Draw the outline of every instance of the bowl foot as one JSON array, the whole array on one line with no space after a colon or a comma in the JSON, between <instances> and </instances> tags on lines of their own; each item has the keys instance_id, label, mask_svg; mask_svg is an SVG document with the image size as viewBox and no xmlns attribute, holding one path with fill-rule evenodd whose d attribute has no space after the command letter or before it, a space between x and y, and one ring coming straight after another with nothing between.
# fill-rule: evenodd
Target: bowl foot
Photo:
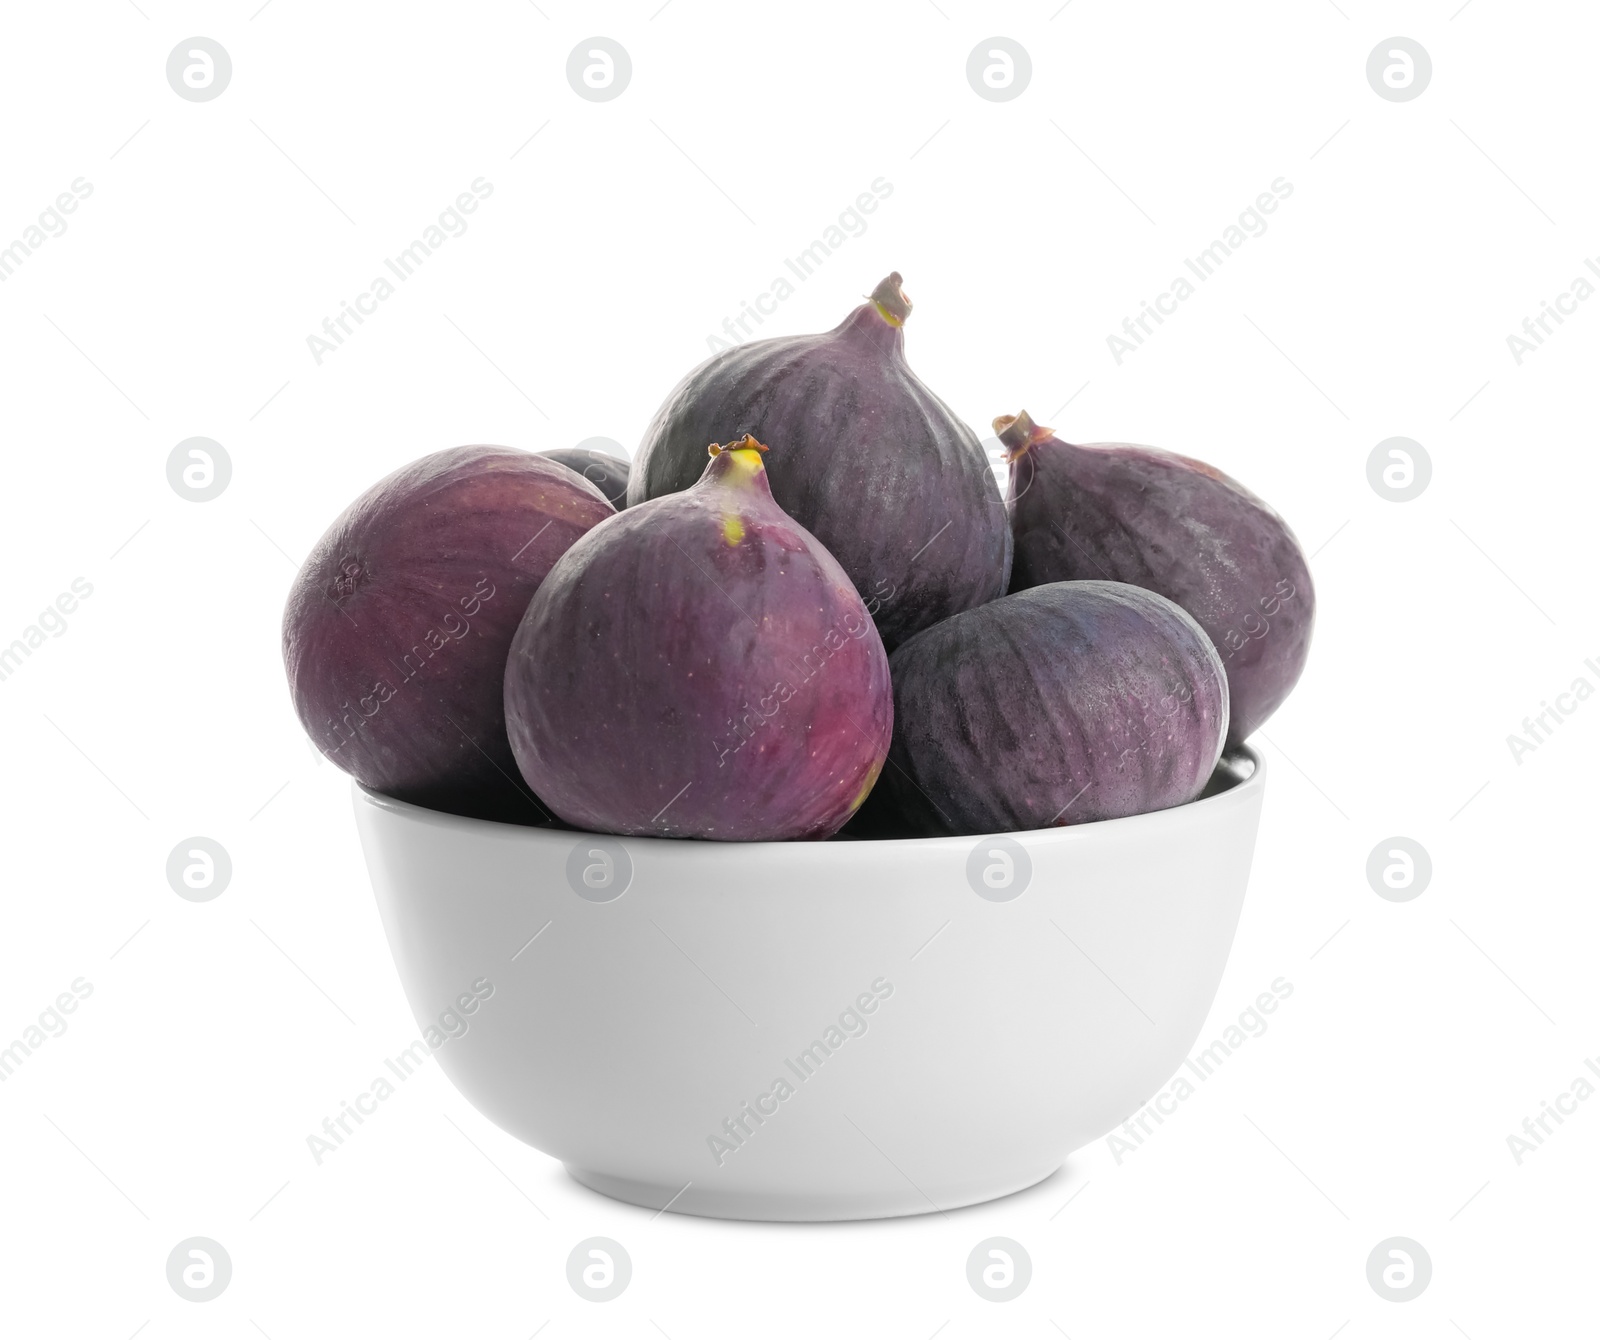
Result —
<instances>
[{"instance_id":1,"label":"bowl foot","mask_svg":"<svg viewBox=\"0 0 1600 1340\"><path fill-rule=\"evenodd\" d=\"M652 1210L734 1220L781 1222L832 1222L917 1215L948 1211L994 1200L1030 1188L1052 1176L1062 1165L1059 1160L1014 1182L988 1187L951 1188L944 1194L930 1187L928 1197L913 1189L854 1190L837 1193L794 1193L776 1190L731 1190L695 1183L674 1187L563 1165L567 1173L581 1185L611 1198Z\"/></svg>"}]
</instances>

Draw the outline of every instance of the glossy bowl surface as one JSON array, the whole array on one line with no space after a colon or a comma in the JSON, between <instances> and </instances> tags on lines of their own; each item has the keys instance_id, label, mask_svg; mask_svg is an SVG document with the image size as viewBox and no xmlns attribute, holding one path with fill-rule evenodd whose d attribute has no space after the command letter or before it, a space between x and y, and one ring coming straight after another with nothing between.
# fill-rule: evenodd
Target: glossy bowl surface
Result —
<instances>
[{"instance_id":1,"label":"glossy bowl surface","mask_svg":"<svg viewBox=\"0 0 1600 1340\"><path fill-rule=\"evenodd\" d=\"M1123 1123L1171 1077L1199 1035L1223 974L1248 881L1265 781L1260 757L1247 747L1225 758L1205 797L1183 807L1122 819L994 837L770 844L617 838L496 823L429 811L354 787L357 827L402 985L424 1029L452 1010L466 1026L435 1053L451 1082L491 1121L562 1162L582 1184L650 1208L746 1220L843 1220L946 1210L1008 1194L1047 1178L1072 1151Z\"/></svg>"}]
</instances>

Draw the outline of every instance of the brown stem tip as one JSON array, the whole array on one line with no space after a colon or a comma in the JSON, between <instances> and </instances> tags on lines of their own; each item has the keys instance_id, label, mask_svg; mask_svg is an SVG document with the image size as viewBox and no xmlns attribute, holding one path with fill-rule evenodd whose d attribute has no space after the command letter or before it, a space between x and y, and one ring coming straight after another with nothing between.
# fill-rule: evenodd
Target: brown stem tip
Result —
<instances>
[{"instance_id":1,"label":"brown stem tip","mask_svg":"<svg viewBox=\"0 0 1600 1340\"><path fill-rule=\"evenodd\" d=\"M902 277L899 272L893 272L879 283L869 296L892 326L899 326L908 318L912 309L912 303L901 287Z\"/></svg>"},{"instance_id":2,"label":"brown stem tip","mask_svg":"<svg viewBox=\"0 0 1600 1340\"><path fill-rule=\"evenodd\" d=\"M1006 460L1015 460L1026 452L1032 444L1051 435L1052 429L1036 425L1025 410L1015 415L1004 415L996 417L991 424L998 438L1007 449Z\"/></svg>"},{"instance_id":3,"label":"brown stem tip","mask_svg":"<svg viewBox=\"0 0 1600 1340\"><path fill-rule=\"evenodd\" d=\"M747 433L742 439L725 445L720 445L714 442L708 445L708 456L715 457L721 453L737 450L753 450L765 453L769 452L769 447L761 443L752 435Z\"/></svg>"}]
</instances>

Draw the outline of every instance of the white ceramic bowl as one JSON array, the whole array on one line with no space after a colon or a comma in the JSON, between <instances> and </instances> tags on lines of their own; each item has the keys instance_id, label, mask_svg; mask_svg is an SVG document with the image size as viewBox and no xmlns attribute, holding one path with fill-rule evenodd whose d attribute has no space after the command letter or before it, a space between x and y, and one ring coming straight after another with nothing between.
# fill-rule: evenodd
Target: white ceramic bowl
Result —
<instances>
[{"instance_id":1,"label":"white ceramic bowl","mask_svg":"<svg viewBox=\"0 0 1600 1340\"><path fill-rule=\"evenodd\" d=\"M840 1220L945 1210L1016 1192L1049 1176L1070 1152L1121 1124L1168 1080L1196 1039L1216 994L1245 894L1263 792L1262 760L1248 748L1225 762L1205 799L1151 815L995 837L750 845L608 837L500 824L430 812L356 787L356 822L399 975L420 1027L436 1029L438 1062L467 1100L506 1131L560 1160L583 1185L643 1207L741 1219Z\"/></svg>"}]
</instances>

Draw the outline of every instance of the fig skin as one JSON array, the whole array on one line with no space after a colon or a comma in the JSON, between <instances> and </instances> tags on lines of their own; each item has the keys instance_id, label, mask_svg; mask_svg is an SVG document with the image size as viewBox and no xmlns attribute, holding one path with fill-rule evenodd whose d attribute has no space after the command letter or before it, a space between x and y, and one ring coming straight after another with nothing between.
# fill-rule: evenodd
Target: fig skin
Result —
<instances>
[{"instance_id":1,"label":"fig skin","mask_svg":"<svg viewBox=\"0 0 1600 1340\"><path fill-rule=\"evenodd\" d=\"M630 507L574 544L536 593L515 636L505 674L505 705L512 746L526 781L568 825L600 832L741 841L826 838L839 829L864 800L882 766L892 732L892 697L887 658L870 614L844 571L820 543L774 503L755 439L716 452L694 488Z\"/></svg>"},{"instance_id":2,"label":"fig skin","mask_svg":"<svg viewBox=\"0 0 1600 1340\"><path fill-rule=\"evenodd\" d=\"M1208 634L1224 661L1231 695L1230 750L1263 725L1295 686L1307 661L1315 617L1314 591L1306 558L1290 527L1272 508L1229 476L1203 462L1151 447L1117 444L1071 445L1023 415L996 418L994 428L1008 448L1011 467L1008 503L1016 548L1010 588L1016 592L1049 582L1091 579L1125 582L1153 590L1182 606Z\"/></svg>"},{"instance_id":3,"label":"fig skin","mask_svg":"<svg viewBox=\"0 0 1600 1340\"><path fill-rule=\"evenodd\" d=\"M1220 757L1229 715L1227 683L1218 654L1196 622L1177 605L1147 590L1121 583L1085 581L1045 584L955 616L907 641L890 659L895 701L894 735L888 764L852 836L968 836L1078 824L1159 810L1191 801L1201 794Z\"/></svg>"},{"instance_id":4,"label":"fig skin","mask_svg":"<svg viewBox=\"0 0 1600 1340\"><path fill-rule=\"evenodd\" d=\"M717 353L687 375L661 405L632 464L628 505L685 489L701 476L706 442L748 432L775 447L768 469L774 499L835 556L870 605L886 648L950 615L998 597L1007 590L1012 540L999 490L977 436L908 368L903 324L911 310L895 272L831 332L767 339Z\"/></svg>"},{"instance_id":5,"label":"fig skin","mask_svg":"<svg viewBox=\"0 0 1600 1340\"><path fill-rule=\"evenodd\" d=\"M556 462L510 448L474 445L432 453L390 474L352 503L315 545L291 587L283 618L283 656L295 709L312 742L341 769L383 794L438 810L523 823L550 823L549 812L525 788L506 736L501 689L506 656L527 602L558 558L583 532L616 513L594 485Z\"/></svg>"},{"instance_id":6,"label":"fig skin","mask_svg":"<svg viewBox=\"0 0 1600 1340\"><path fill-rule=\"evenodd\" d=\"M625 507L630 471L629 462L599 451L575 447L551 449L538 453L544 458L554 460L580 474L596 487L617 511Z\"/></svg>"}]
</instances>

